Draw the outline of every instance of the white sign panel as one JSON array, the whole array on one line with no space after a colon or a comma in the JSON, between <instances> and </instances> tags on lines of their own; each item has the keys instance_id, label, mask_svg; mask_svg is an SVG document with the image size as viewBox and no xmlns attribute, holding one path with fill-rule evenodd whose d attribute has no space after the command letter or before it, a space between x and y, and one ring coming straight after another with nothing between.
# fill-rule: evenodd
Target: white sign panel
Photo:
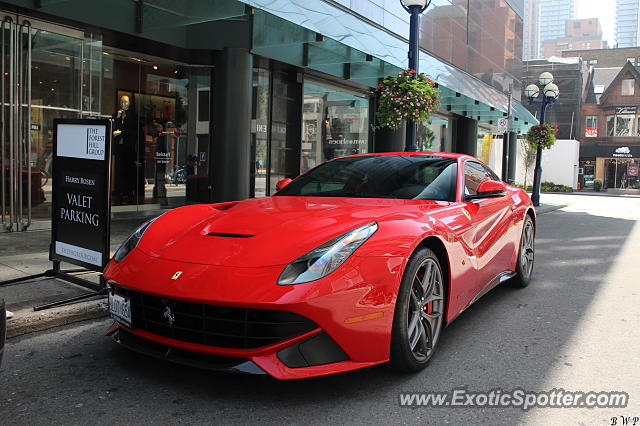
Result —
<instances>
[{"instance_id":1,"label":"white sign panel","mask_svg":"<svg viewBox=\"0 0 640 426\"><path fill-rule=\"evenodd\" d=\"M505 118L500 118L498 121L497 132L498 134L502 133L506 133L510 131L510 126L509 119Z\"/></svg>"},{"instance_id":2,"label":"white sign panel","mask_svg":"<svg viewBox=\"0 0 640 426\"><path fill-rule=\"evenodd\" d=\"M106 130L106 126L101 125L60 124L57 129L57 156L64 157L94 160L105 160L105 148L107 139Z\"/></svg>"},{"instance_id":3,"label":"white sign panel","mask_svg":"<svg viewBox=\"0 0 640 426\"><path fill-rule=\"evenodd\" d=\"M102 266L102 260L103 256L102 253L92 250L57 241L55 243L55 253L61 256L63 256L83 262L98 266Z\"/></svg>"}]
</instances>

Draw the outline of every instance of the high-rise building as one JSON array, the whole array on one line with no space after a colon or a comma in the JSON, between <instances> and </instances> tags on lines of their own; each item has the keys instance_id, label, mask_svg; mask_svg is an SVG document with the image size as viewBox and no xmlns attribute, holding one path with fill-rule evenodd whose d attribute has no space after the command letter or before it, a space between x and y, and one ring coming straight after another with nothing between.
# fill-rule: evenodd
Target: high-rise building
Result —
<instances>
[{"instance_id":1,"label":"high-rise building","mask_svg":"<svg viewBox=\"0 0 640 426\"><path fill-rule=\"evenodd\" d=\"M539 37L539 57L543 57L542 45L544 41L560 38L565 36L565 21L576 18L576 0L540 0Z\"/></svg>"},{"instance_id":2,"label":"high-rise building","mask_svg":"<svg viewBox=\"0 0 640 426\"><path fill-rule=\"evenodd\" d=\"M566 21L566 27L565 36L552 40L548 40L542 43L543 57L548 58L554 56L562 56L562 52L567 50L580 49L584 50L593 49L602 49L608 47L607 42L603 40L603 35L600 23L598 18L588 18L584 19L575 19Z\"/></svg>"},{"instance_id":3,"label":"high-rise building","mask_svg":"<svg viewBox=\"0 0 640 426\"><path fill-rule=\"evenodd\" d=\"M640 41L638 36L638 32L640 16L640 0L616 0L616 41L617 47L623 48L636 46L640 45Z\"/></svg>"},{"instance_id":4,"label":"high-rise building","mask_svg":"<svg viewBox=\"0 0 640 426\"><path fill-rule=\"evenodd\" d=\"M539 49L539 27L540 5L540 0L525 0L524 8L524 25L523 48L523 59L526 60L534 59L538 57Z\"/></svg>"}]
</instances>

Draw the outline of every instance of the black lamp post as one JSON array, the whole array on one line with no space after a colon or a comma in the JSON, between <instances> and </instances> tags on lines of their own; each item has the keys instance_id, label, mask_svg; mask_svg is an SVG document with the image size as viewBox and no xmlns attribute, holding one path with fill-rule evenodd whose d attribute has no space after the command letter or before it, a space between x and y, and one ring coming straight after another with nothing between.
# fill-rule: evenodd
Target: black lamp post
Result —
<instances>
[{"instance_id":1,"label":"black lamp post","mask_svg":"<svg viewBox=\"0 0 640 426\"><path fill-rule=\"evenodd\" d=\"M545 124L545 116L546 108L554 103L558 100L559 94L558 86L553 83L553 75L548 72L543 72L539 77L539 82L542 87L542 100L536 99L540 93L539 87L535 84L531 84L525 88L525 95L528 99L530 105L541 105L540 124ZM542 170L541 164L542 156L542 147L538 146L536 156L536 164L534 174L533 191L531 199L535 207L540 205L540 190Z\"/></svg>"},{"instance_id":2,"label":"black lamp post","mask_svg":"<svg viewBox=\"0 0 640 426\"><path fill-rule=\"evenodd\" d=\"M400 0L401 5L410 15L410 27L409 50L408 56L409 62L409 69L415 70L414 76L419 73L419 57L420 21L420 15L427 9L432 0ZM407 121L407 125L405 149L406 152L417 152L417 147L416 143L417 127L416 123Z\"/></svg>"}]
</instances>

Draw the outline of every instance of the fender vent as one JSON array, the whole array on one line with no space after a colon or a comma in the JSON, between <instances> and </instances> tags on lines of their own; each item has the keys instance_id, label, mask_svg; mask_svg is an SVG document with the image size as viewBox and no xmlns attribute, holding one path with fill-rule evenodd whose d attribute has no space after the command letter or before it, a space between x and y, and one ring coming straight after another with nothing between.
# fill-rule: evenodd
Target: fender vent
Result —
<instances>
[{"instance_id":1,"label":"fender vent","mask_svg":"<svg viewBox=\"0 0 640 426\"><path fill-rule=\"evenodd\" d=\"M221 233L217 233L213 232L212 233L208 233L205 235L214 237L233 238L251 238L255 236L253 235L239 234Z\"/></svg>"}]
</instances>

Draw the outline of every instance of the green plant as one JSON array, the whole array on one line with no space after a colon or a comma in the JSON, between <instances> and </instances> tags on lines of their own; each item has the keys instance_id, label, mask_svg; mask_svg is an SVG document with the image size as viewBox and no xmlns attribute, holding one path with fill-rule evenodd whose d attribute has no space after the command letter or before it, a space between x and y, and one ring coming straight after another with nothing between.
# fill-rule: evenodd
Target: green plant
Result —
<instances>
[{"instance_id":1,"label":"green plant","mask_svg":"<svg viewBox=\"0 0 640 426\"><path fill-rule=\"evenodd\" d=\"M382 81L374 92L378 95L378 106L376 114L378 129L386 127L395 130L399 129L405 121L416 123L428 120L440 101L440 96L435 83L424 74L415 75L415 70L404 70L396 77L389 77Z\"/></svg>"},{"instance_id":2,"label":"green plant","mask_svg":"<svg viewBox=\"0 0 640 426\"><path fill-rule=\"evenodd\" d=\"M565 185L557 184L550 182L541 182L541 192L573 192L573 188ZM516 185L519 187L527 191L532 191L533 187L532 185L528 185Z\"/></svg>"},{"instance_id":3,"label":"green plant","mask_svg":"<svg viewBox=\"0 0 640 426\"><path fill-rule=\"evenodd\" d=\"M527 142L532 148L536 149L540 147L544 149L549 148L555 144L556 140L556 134L558 131L558 125L540 124L530 128L525 138Z\"/></svg>"},{"instance_id":4,"label":"green plant","mask_svg":"<svg viewBox=\"0 0 640 426\"><path fill-rule=\"evenodd\" d=\"M594 181L594 189L596 192L600 192L602 188L603 184L602 180L598 179L597 179L595 180Z\"/></svg>"}]
</instances>

